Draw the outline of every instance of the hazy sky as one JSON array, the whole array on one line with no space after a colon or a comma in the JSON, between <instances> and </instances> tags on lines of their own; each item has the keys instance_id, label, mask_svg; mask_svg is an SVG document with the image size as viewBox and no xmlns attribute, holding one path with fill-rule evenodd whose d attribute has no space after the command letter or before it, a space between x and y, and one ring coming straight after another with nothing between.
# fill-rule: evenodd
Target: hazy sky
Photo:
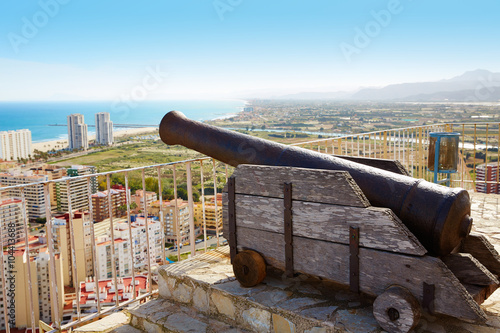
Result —
<instances>
[{"instance_id":1,"label":"hazy sky","mask_svg":"<svg viewBox=\"0 0 500 333\"><path fill-rule=\"evenodd\" d=\"M386 1L308 0L146 0L142 1L112 0L57 0L23 1L0 1L0 100L101 99L113 100L130 96L143 99L167 99L241 97L263 93L350 90L362 86L380 86L393 83L444 79L459 75L466 71L480 68L500 72L500 1L436 1L414 0Z\"/></svg>"}]
</instances>

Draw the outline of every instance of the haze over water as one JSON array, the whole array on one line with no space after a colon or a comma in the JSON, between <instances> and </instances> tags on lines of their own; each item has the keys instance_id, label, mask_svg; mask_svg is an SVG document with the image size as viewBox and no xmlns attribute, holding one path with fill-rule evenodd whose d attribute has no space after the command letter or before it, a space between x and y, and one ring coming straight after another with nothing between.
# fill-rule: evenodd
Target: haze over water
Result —
<instances>
[{"instance_id":1,"label":"haze over water","mask_svg":"<svg viewBox=\"0 0 500 333\"><path fill-rule=\"evenodd\" d=\"M67 116L73 113L79 113L84 115L85 123L93 126L95 122L95 114L99 112L109 112L113 124L134 124L158 126L163 116L171 110L177 110L182 112L189 118L196 120L207 120L238 113L244 105L244 101L238 100L212 100L208 101L146 101L138 104L135 108L113 107L113 102L106 101L80 102L0 102L0 131L15 130L27 128L32 131L32 140L36 142L67 138L67 126L47 126L51 124L67 124ZM94 127L89 127L89 133L95 132Z\"/></svg>"}]
</instances>

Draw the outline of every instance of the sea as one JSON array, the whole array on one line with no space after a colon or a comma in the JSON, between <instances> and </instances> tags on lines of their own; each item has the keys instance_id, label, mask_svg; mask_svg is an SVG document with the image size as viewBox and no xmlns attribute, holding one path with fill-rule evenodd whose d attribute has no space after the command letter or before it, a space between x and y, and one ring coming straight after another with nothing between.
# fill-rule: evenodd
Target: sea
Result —
<instances>
[{"instance_id":1,"label":"sea","mask_svg":"<svg viewBox=\"0 0 500 333\"><path fill-rule=\"evenodd\" d=\"M32 142L41 142L62 139L67 139L67 126L48 126L52 125L67 125L67 115L78 113L84 115L84 122L89 125L95 125L95 114L99 112L109 112L111 120L115 124L126 124L150 126L158 126L164 115L171 110L181 111L190 119L201 121L229 117L238 113L242 110L246 102L242 100L193 100L189 101L183 100L170 100L166 101L146 101L128 104L109 101L97 101L32 102L0 102L0 131L28 129L32 132ZM95 134L95 127L88 127L89 134ZM115 130L126 129L118 126Z\"/></svg>"}]
</instances>

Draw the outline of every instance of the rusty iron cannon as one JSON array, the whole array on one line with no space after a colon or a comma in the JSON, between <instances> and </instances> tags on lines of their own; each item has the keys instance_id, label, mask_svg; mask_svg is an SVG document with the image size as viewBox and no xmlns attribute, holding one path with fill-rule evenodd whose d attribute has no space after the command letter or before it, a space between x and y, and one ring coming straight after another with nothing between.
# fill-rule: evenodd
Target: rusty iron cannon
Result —
<instances>
[{"instance_id":1,"label":"rusty iron cannon","mask_svg":"<svg viewBox=\"0 0 500 333\"><path fill-rule=\"evenodd\" d=\"M470 199L467 190L452 189L410 177L397 166L386 160L349 160L264 140L187 119L181 112L173 111L165 115L160 125L160 138L167 144L181 144L236 167L223 193L223 233L228 240L234 275L243 287L253 287L264 280L268 265L280 269L289 277L297 273L310 274L349 286L351 291L374 296L373 315L383 329L392 333L409 332L418 325L422 308L433 314L443 314L471 322L485 323L487 314L479 307L500 285L500 257L485 237L477 234L471 234ZM386 171L388 164L392 171Z\"/></svg>"},{"instance_id":2,"label":"rusty iron cannon","mask_svg":"<svg viewBox=\"0 0 500 333\"><path fill-rule=\"evenodd\" d=\"M467 191L456 188L447 188L433 183L328 155L300 148L277 143L209 125L186 118L181 112L171 111L164 116L159 127L160 136L163 142L170 145L179 144L207 155L233 166L244 164L299 167L304 168L348 171L369 201L373 206L390 208L403 222L431 254L439 256L446 255L454 251L471 230L472 222L470 215L470 199Z\"/></svg>"}]
</instances>

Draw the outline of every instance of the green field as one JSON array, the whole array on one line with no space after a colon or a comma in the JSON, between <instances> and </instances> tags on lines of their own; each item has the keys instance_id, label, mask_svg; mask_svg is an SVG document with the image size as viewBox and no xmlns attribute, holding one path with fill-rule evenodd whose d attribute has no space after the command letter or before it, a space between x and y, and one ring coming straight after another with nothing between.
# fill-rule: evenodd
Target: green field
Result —
<instances>
[{"instance_id":1,"label":"green field","mask_svg":"<svg viewBox=\"0 0 500 333\"><path fill-rule=\"evenodd\" d=\"M150 165L166 163L194 158L201 157L202 155L194 151L184 148L176 146L171 147L157 141L155 142L147 142L137 143L108 148L102 151L96 152L91 152L87 155L63 160L51 163L62 166L81 165L92 165L97 167L98 172L102 172L139 167Z\"/></svg>"}]
</instances>

